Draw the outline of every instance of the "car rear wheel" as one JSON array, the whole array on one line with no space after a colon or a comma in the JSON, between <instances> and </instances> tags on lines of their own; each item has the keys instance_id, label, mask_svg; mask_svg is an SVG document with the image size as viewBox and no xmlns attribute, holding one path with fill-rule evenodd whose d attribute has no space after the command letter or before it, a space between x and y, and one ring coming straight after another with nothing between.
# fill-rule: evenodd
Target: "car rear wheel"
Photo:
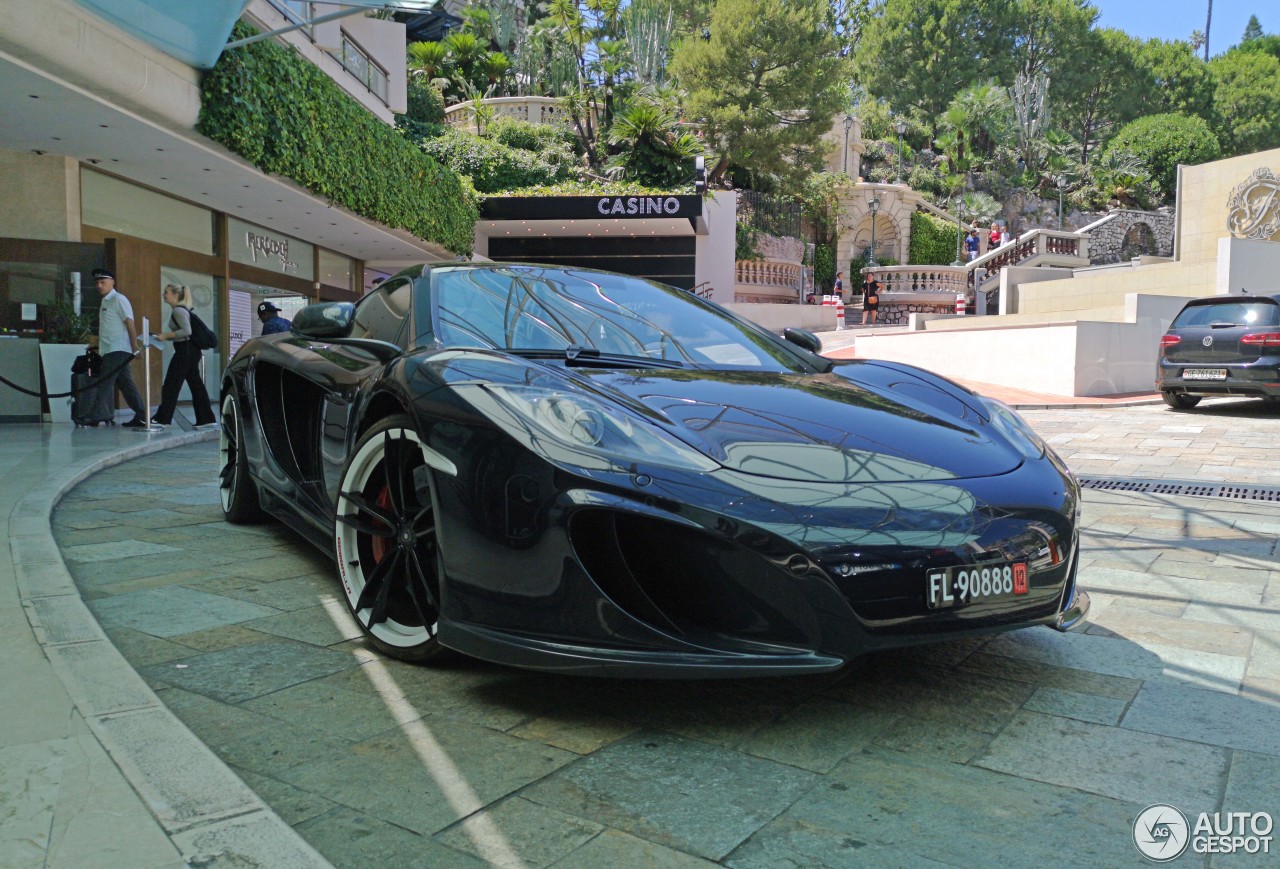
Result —
<instances>
[{"instance_id":1,"label":"car rear wheel","mask_svg":"<svg viewBox=\"0 0 1280 869\"><path fill-rule=\"evenodd\" d=\"M394 416L377 423L359 440L342 475L334 527L335 555L349 608L376 649L398 659L420 662L435 658L444 651L437 639L441 569L435 514L433 481L420 440L407 417Z\"/></svg>"},{"instance_id":2,"label":"car rear wheel","mask_svg":"<svg viewBox=\"0 0 1280 869\"><path fill-rule=\"evenodd\" d=\"M249 476L246 456L242 448L242 432L237 402L233 388L228 387L221 408L222 415L219 444L220 463L219 482L219 492L225 520L237 524L245 524L259 521L263 516L256 487Z\"/></svg>"},{"instance_id":3,"label":"car rear wheel","mask_svg":"<svg viewBox=\"0 0 1280 869\"><path fill-rule=\"evenodd\" d=\"M1169 391L1163 391L1162 396L1163 400L1169 407L1177 409L1189 409L1193 408L1201 402L1201 396L1191 395Z\"/></svg>"}]
</instances>

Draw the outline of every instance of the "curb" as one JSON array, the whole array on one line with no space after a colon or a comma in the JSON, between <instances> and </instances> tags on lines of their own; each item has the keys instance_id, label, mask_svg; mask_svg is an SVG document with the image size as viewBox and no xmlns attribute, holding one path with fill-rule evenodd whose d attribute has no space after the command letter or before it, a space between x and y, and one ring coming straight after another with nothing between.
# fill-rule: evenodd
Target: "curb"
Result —
<instances>
[{"instance_id":1,"label":"curb","mask_svg":"<svg viewBox=\"0 0 1280 869\"><path fill-rule=\"evenodd\" d=\"M217 430L168 435L102 455L54 473L20 499L10 515L10 534L19 600L39 644L83 720L188 865L220 865L332 869L331 865L214 754L163 703L114 646L83 601L52 537L51 513L63 496L79 483L102 470L152 453L216 439Z\"/></svg>"}]
</instances>

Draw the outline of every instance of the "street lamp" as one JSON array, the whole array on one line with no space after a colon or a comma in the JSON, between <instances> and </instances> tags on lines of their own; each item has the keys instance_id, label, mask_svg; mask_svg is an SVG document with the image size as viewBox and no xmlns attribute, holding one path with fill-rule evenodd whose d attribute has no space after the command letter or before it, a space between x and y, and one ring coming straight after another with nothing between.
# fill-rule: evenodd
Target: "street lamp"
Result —
<instances>
[{"instance_id":1,"label":"street lamp","mask_svg":"<svg viewBox=\"0 0 1280 869\"><path fill-rule=\"evenodd\" d=\"M1054 181L1058 191L1059 204L1058 211L1058 229L1060 232L1063 228L1063 195L1064 189L1067 183L1066 179L1062 176L1057 176Z\"/></svg>"},{"instance_id":2,"label":"street lamp","mask_svg":"<svg viewBox=\"0 0 1280 869\"><path fill-rule=\"evenodd\" d=\"M907 126L906 122L902 120L898 120L894 126L898 136L898 147L897 162L898 166L895 184L903 184L902 171L902 137L906 130Z\"/></svg>"},{"instance_id":3,"label":"street lamp","mask_svg":"<svg viewBox=\"0 0 1280 869\"><path fill-rule=\"evenodd\" d=\"M963 231L962 220L964 209L964 204L962 198L957 196L955 201L955 205L957 221L957 238L956 259L952 264L953 267L960 267L964 265L962 258L962 253Z\"/></svg>"},{"instance_id":4,"label":"street lamp","mask_svg":"<svg viewBox=\"0 0 1280 869\"><path fill-rule=\"evenodd\" d=\"M871 215L871 247L867 262L867 268L873 268L877 266L875 259L875 244L876 216L881 203L878 197L873 196L868 203Z\"/></svg>"},{"instance_id":5,"label":"street lamp","mask_svg":"<svg viewBox=\"0 0 1280 869\"><path fill-rule=\"evenodd\" d=\"M846 114L843 121L844 133L844 163L843 170L846 175L848 174L849 133L854 122L852 115Z\"/></svg>"}]
</instances>

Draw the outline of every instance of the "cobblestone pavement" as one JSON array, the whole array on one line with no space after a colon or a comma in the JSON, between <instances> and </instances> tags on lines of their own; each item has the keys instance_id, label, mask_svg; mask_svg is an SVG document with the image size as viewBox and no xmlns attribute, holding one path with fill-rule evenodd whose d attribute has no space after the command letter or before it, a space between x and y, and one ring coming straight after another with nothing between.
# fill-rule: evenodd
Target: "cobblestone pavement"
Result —
<instances>
[{"instance_id":1,"label":"cobblestone pavement","mask_svg":"<svg viewBox=\"0 0 1280 869\"><path fill-rule=\"evenodd\" d=\"M204 444L152 455L99 473L69 493L53 516L55 536L83 596L118 647L175 713L300 834L337 866L903 866L1143 866L1131 839L1133 818L1147 805L1166 802L1186 811L1267 811L1280 818L1280 505L1088 491L1080 580L1094 598L1088 631L1063 635L1042 628L873 655L827 677L695 683L587 680L520 672L461 658L430 668L404 665L373 654L346 613L328 559L278 523L238 528L221 523L215 488L216 446ZM1029 411L1025 415L1079 473L1280 484L1275 412L1256 402L1218 401L1189 414L1152 407ZM1277 865L1272 857L1185 855L1179 865Z\"/></svg>"}]
</instances>

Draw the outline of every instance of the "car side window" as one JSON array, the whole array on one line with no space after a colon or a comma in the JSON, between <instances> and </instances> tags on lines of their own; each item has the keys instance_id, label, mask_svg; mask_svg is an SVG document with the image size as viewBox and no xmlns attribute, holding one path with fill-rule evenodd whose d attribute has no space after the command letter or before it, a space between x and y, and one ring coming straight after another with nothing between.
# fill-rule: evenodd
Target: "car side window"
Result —
<instances>
[{"instance_id":1,"label":"car side window","mask_svg":"<svg viewBox=\"0 0 1280 869\"><path fill-rule=\"evenodd\" d=\"M359 338L371 338L405 346L405 323L411 307L412 285L408 278L385 282L366 296L357 304L351 336Z\"/></svg>"}]
</instances>

